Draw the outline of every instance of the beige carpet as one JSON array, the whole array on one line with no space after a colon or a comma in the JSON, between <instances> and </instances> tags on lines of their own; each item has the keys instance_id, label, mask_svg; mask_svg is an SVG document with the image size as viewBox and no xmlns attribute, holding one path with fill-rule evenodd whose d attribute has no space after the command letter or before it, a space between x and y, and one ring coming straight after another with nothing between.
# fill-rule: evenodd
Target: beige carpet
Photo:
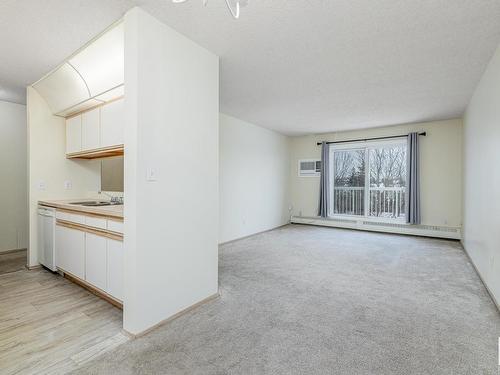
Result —
<instances>
[{"instance_id":1,"label":"beige carpet","mask_svg":"<svg viewBox=\"0 0 500 375\"><path fill-rule=\"evenodd\" d=\"M80 369L79 374L368 374L498 374L498 338L500 334L500 315L463 251L459 242L434 239L305 226L288 226L283 228L222 246L220 250L220 283L221 297L140 338L124 344Z\"/></svg>"}]
</instances>

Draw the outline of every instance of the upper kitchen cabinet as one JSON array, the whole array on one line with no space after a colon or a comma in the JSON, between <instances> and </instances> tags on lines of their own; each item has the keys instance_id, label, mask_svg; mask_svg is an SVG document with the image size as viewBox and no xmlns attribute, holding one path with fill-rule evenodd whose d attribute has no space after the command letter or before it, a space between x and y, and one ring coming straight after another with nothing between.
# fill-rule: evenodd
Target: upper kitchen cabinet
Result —
<instances>
[{"instance_id":1,"label":"upper kitchen cabinet","mask_svg":"<svg viewBox=\"0 0 500 375\"><path fill-rule=\"evenodd\" d=\"M35 83L33 87L45 100L53 115L66 117L66 154L68 158L97 158L109 156L123 155L123 107L124 85L124 29L123 22L119 22L89 43L83 47L50 73Z\"/></svg>"},{"instance_id":2,"label":"upper kitchen cabinet","mask_svg":"<svg viewBox=\"0 0 500 375\"><path fill-rule=\"evenodd\" d=\"M89 111L85 112L81 115L82 132L81 136L82 142L82 150L91 150L100 148L100 137L99 133L100 123L100 108L96 108Z\"/></svg>"},{"instance_id":3,"label":"upper kitchen cabinet","mask_svg":"<svg viewBox=\"0 0 500 375\"><path fill-rule=\"evenodd\" d=\"M68 158L84 158L88 159L112 156L123 155L123 138L124 108L123 99L118 99L70 117L66 119L66 154Z\"/></svg>"},{"instance_id":4,"label":"upper kitchen cabinet","mask_svg":"<svg viewBox=\"0 0 500 375\"><path fill-rule=\"evenodd\" d=\"M124 36L123 23L120 22L73 55L53 71L37 82L33 86L46 101L53 114L65 117L84 111L88 109L123 96L124 74Z\"/></svg>"},{"instance_id":5,"label":"upper kitchen cabinet","mask_svg":"<svg viewBox=\"0 0 500 375\"><path fill-rule=\"evenodd\" d=\"M111 147L115 145L120 145L124 143L123 136L124 110L124 100L116 100L101 107L101 118L100 135L101 147Z\"/></svg>"},{"instance_id":6,"label":"upper kitchen cabinet","mask_svg":"<svg viewBox=\"0 0 500 375\"><path fill-rule=\"evenodd\" d=\"M76 116L66 120L66 153L71 154L81 152L82 148L82 120L81 116Z\"/></svg>"}]
</instances>

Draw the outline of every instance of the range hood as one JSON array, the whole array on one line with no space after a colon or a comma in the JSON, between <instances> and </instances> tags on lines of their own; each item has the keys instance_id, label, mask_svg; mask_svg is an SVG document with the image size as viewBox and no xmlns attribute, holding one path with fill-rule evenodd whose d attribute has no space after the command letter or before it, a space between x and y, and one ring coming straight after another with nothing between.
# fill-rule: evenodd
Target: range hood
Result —
<instances>
[{"instance_id":1,"label":"range hood","mask_svg":"<svg viewBox=\"0 0 500 375\"><path fill-rule=\"evenodd\" d=\"M68 116L86 109L122 96L124 92L124 37L123 22L120 22L75 54L53 71L37 82L33 86L46 101L53 114L61 116Z\"/></svg>"}]
</instances>

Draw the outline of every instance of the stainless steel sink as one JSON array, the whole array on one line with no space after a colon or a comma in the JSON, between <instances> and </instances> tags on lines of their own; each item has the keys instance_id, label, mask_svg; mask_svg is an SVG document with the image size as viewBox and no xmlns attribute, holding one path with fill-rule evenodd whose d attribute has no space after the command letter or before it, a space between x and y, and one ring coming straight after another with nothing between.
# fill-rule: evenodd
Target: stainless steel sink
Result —
<instances>
[{"instance_id":1,"label":"stainless steel sink","mask_svg":"<svg viewBox=\"0 0 500 375\"><path fill-rule=\"evenodd\" d=\"M112 202L106 201L85 201L83 202L73 202L70 204L85 206L97 207L102 206L107 206L121 204L119 203Z\"/></svg>"}]
</instances>

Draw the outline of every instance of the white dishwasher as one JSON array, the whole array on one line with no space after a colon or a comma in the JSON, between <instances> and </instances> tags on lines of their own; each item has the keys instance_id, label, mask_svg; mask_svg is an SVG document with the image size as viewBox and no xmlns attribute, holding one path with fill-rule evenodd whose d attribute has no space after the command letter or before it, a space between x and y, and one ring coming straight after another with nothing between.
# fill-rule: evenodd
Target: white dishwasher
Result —
<instances>
[{"instance_id":1,"label":"white dishwasher","mask_svg":"<svg viewBox=\"0 0 500 375\"><path fill-rule=\"evenodd\" d=\"M52 271L56 271L55 246L55 209L50 207L38 206L38 261L43 265Z\"/></svg>"}]
</instances>

